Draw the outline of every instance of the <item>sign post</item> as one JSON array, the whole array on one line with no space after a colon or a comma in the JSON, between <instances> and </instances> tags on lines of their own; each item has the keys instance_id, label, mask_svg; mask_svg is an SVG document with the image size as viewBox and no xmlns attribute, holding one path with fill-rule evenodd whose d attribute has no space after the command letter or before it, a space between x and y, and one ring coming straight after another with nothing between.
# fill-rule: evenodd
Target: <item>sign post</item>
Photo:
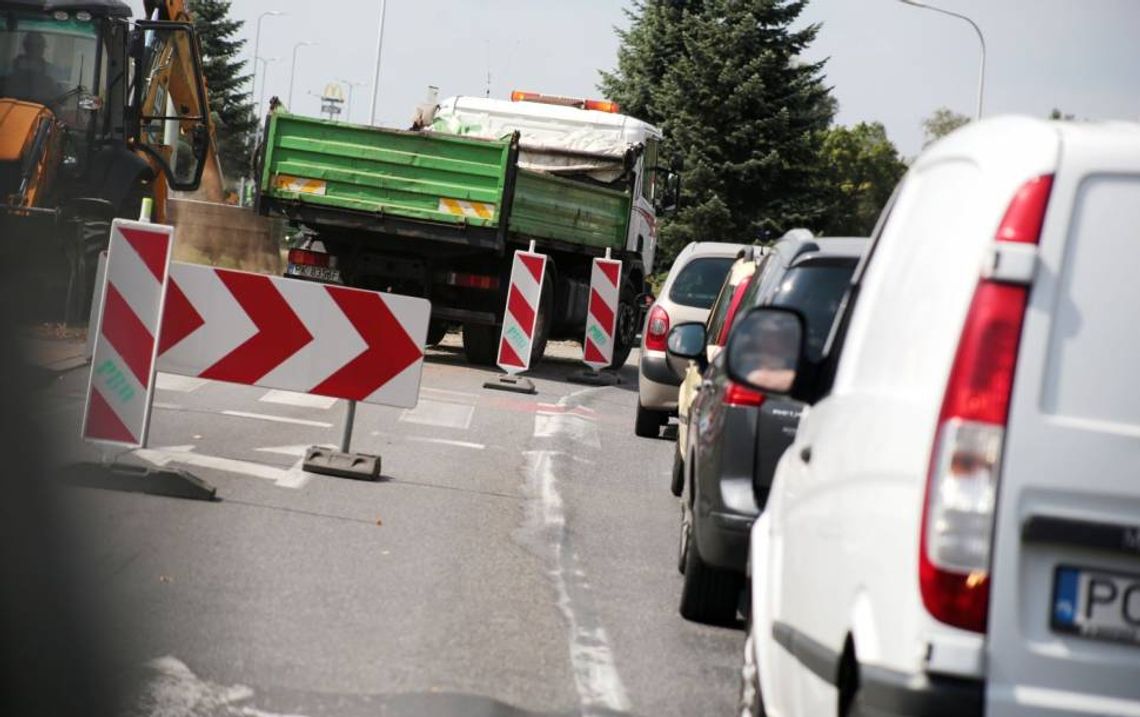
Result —
<instances>
[{"instance_id":1,"label":"sign post","mask_svg":"<svg viewBox=\"0 0 1140 717\"><path fill-rule=\"evenodd\" d=\"M591 276L590 293L583 346L583 362L588 368L570 376L569 381L593 385L612 385L621 381L614 372L600 370L611 367L613 359L619 305L622 262L611 258L611 250L607 249L605 258L594 258Z\"/></svg>"},{"instance_id":2,"label":"sign post","mask_svg":"<svg viewBox=\"0 0 1140 717\"><path fill-rule=\"evenodd\" d=\"M497 380L485 383L485 388L531 394L538 393L531 380L517 376L529 369L541 303L547 257L534 251L536 245L532 240L529 251L516 250L513 263L497 357L497 364L506 374Z\"/></svg>"}]
</instances>

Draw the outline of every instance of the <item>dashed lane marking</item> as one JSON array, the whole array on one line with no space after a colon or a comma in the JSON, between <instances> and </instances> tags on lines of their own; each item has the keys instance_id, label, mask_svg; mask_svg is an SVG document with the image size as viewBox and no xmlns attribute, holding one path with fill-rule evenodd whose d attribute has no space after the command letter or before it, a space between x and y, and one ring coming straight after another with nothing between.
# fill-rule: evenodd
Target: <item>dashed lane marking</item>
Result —
<instances>
[{"instance_id":1,"label":"dashed lane marking","mask_svg":"<svg viewBox=\"0 0 1140 717\"><path fill-rule=\"evenodd\" d=\"M234 417L260 420L270 422L290 424L312 427L327 428L332 428L334 424L327 422L317 421L250 412L231 410L226 410L219 412L223 415Z\"/></svg>"},{"instance_id":2,"label":"dashed lane marking","mask_svg":"<svg viewBox=\"0 0 1140 717\"><path fill-rule=\"evenodd\" d=\"M161 390L185 393L189 393L195 391L208 383L209 380L166 373L158 373L156 380L156 387Z\"/></svg>"},{"instance_id":3,"label":"dashed lane marking","mask_svg":"<svg viewBox=\"0 0 1140 717\"><path fill-rule=\"evenodd\" d=\"M478 443L453 440L435 438L421 437L407 437L406 440L413 442L452 446L477 450L485 450L487 445ZM374 435L379 435L379 432L375 432Z\"/></svg>"},{"instance_id":4,"label":"dashed lane marking","mask_svg":"<svg viewBox=\"0 0 1140 717\"><path fill-rule=\"evenodd\" d=\"M305 408L327 410L337 403L338 399L329 397L278 390L270 390L259 398L261 402Z\"/></svg>"},{"instance_id":5,"label":"dashed lane marking","mask_svg":"<svg viewBox=\"0 0 1140 717\"><path fill-rule=\"evenodd\" d=\"M415 409L407 409L401 413L399 421L408 423L466 430L470 427L476 408L470 404L428 399L421 399Z\"/></svg>"}]
</instances>

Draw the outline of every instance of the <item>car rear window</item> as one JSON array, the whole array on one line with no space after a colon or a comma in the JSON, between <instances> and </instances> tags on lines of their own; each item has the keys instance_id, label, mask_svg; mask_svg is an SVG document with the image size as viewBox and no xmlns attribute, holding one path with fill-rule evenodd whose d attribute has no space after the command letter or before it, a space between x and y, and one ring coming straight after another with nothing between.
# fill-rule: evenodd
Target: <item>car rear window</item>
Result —
<instances>
[{"instance_id":1,"label":"car rear window","mask_svg":"<svg viewBox=\"0 0 1140 717\"><path fill-rule=\"evenodd\" d=\"M674 303L698 309L709 309L716 299L727 275L734 261L734 257L706 257L694 259L681 269L669 292L669 299Z\"/></svg>"},{"instance_id":2,"label":"car rear window","mask_svg":"<svg viewBox=\"0 0 1140 717\"><path fill-rule=\"evenodd\" d=\"M804 316L806 324L806 354L811 361L818 361L822 356L823 348L840 303L848 287L856 265L855 261L814 265L809 264L789 270L770 301L772 306L796 309Z\"/></svg>"}]
</instances>

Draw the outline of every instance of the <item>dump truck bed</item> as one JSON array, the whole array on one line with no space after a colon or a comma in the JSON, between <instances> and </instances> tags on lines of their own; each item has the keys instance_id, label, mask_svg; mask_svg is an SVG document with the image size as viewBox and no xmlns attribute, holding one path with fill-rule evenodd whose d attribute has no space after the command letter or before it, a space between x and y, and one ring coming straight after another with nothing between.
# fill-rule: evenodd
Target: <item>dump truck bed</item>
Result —
<instances>
[{"instance_id":1,"label":"dump truck bed","mask_svg":"<svg viewBox=\"0 0 1140 717\"><path fill-rule=\"evenodd\" d=\"M628 192L517 168L518 141L516 137L488 140L430 132L410 132L340 123L277 112L270 117L260 187L262 211L277 211L310 224L330 224L404 235L417 240L439 238L457 242L468 236L473 244L486 244L491 236L500 247L509 240L550 241L593 248L625 248L632 199Z\"/></svg>"}]
</instances>

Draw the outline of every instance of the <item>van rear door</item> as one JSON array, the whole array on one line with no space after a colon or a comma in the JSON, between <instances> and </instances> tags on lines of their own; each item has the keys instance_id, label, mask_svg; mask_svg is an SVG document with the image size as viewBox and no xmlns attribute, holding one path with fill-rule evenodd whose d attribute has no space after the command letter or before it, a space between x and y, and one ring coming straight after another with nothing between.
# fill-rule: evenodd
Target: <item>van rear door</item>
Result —
<instances>
[{"instance_id":1,"label":"van rear door","mask_svg":"<svg viewBox=\"0 0 1140 717\"><path fill-rule=\"evenodd\" d=\"M1087 125L1061 128L1063 150L1045 221L1018 359L998 497L987 643L987 717L1033 715L1140 715L1140 322L1140 128Z\"/></svg>"}]
</instances>

